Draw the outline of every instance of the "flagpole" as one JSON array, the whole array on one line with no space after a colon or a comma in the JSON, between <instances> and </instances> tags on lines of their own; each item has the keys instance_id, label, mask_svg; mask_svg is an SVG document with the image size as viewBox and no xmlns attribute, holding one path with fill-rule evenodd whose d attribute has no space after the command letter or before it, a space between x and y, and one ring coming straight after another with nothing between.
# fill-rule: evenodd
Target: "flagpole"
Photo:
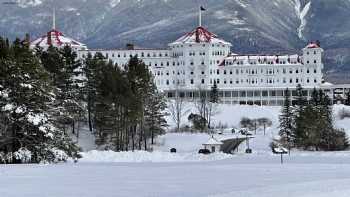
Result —
<instances>
[{"instance_id":1,"label":"flagpole","mask_svg":"<svg viewBox=\"0 0 350 197\"><path fill-rule=\"evenodd\" d=\"M56 15L55 11L56 13L55 8L53 8L53 12L52 21L53 19L52 24L52 29L56 29Z\"/></svg>"},{"instance_id":2,"label":"flagpole","mask_svg":"<svg viewBox=\"0 0 350 197\"><path fill-rule=\"evenodd\" d=\"M202 25L202 18L201 11L201 7L199 7L199 27L203 26Z\"/></svg>"}]
</instances>

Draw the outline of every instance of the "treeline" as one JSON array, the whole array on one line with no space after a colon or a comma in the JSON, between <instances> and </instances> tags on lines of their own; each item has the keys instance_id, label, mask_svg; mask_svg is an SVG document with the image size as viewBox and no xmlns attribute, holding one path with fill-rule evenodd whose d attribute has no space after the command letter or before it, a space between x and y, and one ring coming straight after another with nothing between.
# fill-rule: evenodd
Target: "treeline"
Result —
<instances>
[{"instance_id":1,"label":"treeline","mask_svg":"<svg viewBox=\"0 0 350 197\"><path fill-rule=\"evenodd\" d=\"M0 38L0 163L39 162L52 162L65 160L69 157L78 157L79 147L70 139L69 134L78 135L82 124L88 123L91 132L95 133L98 145L117 151L125 150L148 149L148 143L153 143L155 136L163 132L166 123L163 112L166 106L163 95L158 92L153 82L152 75L145 64L136 57L131 58L128 64L122 69L106 59L99 52L94 56L88 55L85 60L79 60L76 53L68 46L59 49L50 46L46 51L38 48L34 51L29 49L29 41L17 39L11 44L7 39Z\"/></svg>"},{"instance_id":2,"label":"treeline","mask_svg":"<svg viewBox=\"0 0 350 197\"><path fill-rule=\"evenodd\" d=\"M310 100L308 100L302 87L299 85L296 90L295 105L291 106L291 91L287 89L285 93L284 105L279 119L280 123L280 132L279 130L280 137L279 141L284 147L291 148L320 151L320 150L327 151L343 150L349 147L348 140L345 131L335 128L333 121L332 105L331 101L327 94L321 90L314 89Z\"/></svg>"},{"instance_id":3,"label":"treeline","mask_svg":"<svg viewBox=\"0 0 350 197\"><path fill-rule=\"evenodd\" d=\"M149 149L148 143L153 144L156 136L163 133L166 125L165 116L164 112L166 107L165 98L163 94L158 91L154 83L152 75L145 64L136 57L132 57L127 65L122 69L111 62L106 62L102 54L97 53L93 58L90 54L86 59L83 71L86 77L84 84L85 99L86 99L89 117L89 125L94 128L90 130L96 130L97 144L106 148L118 151Z\"/></svg>"}]
</instances>

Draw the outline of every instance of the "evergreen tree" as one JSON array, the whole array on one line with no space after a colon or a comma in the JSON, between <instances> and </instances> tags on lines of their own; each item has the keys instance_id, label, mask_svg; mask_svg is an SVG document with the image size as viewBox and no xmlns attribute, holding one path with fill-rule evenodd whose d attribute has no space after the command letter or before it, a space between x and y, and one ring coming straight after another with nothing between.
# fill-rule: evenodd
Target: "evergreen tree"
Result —
<instances>
[{"instance_id":1,"label":"evergreen tree","mask_svg":"<svg viewBox=\"0 0 350 197\"><path fill-rule=\"evenodd\" d=\"M166 105L165 99L163 94L157 91L155 85L153 85L153 89L152 94L150 94L148 99L147 100L145 111L145 115L146 127L147 127L146 132L147 130L150 135L151 141L152 146L154 143L154 138L158 135L164 133L164 127L167 126L165 118L165 110L167 106Z\"/></svg>"},{"instance_id":2,"label":"evergreen tree","mask_svg":"<svg viewBox=\"0 0 350 197\"><path fill-rule=\"evenodd\" d=\"M348 91L347 93L346 91L346 96L344 104L348 106L350 106L350 91Z\"/></svg>"},{"instance_id":3,"label":"evergreen tree","mask_svg":"<svg viewBox=\"0 0 350 197\"><path fill-rule=\"evenodd\" d=\"M280 138L281 136L280 142L288 147L289 152L290 154L290 150L292 146L293 148L293 144L292 144L294 140L293 137L293 126L292 128L293 120L293 115L291 105L291 98L289 89L287 88L284 92L284 104L283 106L281 115L279 117L279 123L280 121L279 130L280 128L279 132Z\"/></svg>"},{"instance_id":4,"label":"evergreen tree","mask_svg":"<svg viewBox=\"0 0 350 197\"><path fill-rule=\"evenodd\" d=\"M211 88L209 102L207 106L208 106L206 110L207 112L207 116L206 118L208 122L208 127L210 130L211 124L211 120L213 115L216 113L219 102L219 91L215 80L214 79L214 83L212 87Z\"/></svg>"},{"instance_id":5,"label":"evergreen tree","mask_svg":"<svg viewBox=\"0 0 350 197\"><path fill-rule=\"evenodd\" d=\"M94 117L93 115L96 99L97 85L99 80L100 81L101 79L97 77L99 76L102 69L105 64L105 60L104 56L100 53L96 53L94 57L89 53L84 61L84 67L83 65L82 71L84 78L82 81L83 100L85 101L87 106L88 122L90 132L93 132L93 121Z\"/></svg>"},{"instance_id":6,"label":"evergreen tree","mask_svg":"<svg viewBox=\"0 0 350 197\"><path fill-rule=\"evenodd\" d=\"M293 129L294 143L297 147L298 146L302 144L302 140L304 137L304 128L306 123L301 115L304 111L307 103L307 100L304 95L304 91L301 85L299 83L296 89L296 98L295 102L296 104L293 108Z\"/></svg>"},{"instance_id":7,"label":"evergreen tree","mask_svg":"<svg viewBox=\"0 0 350 197\"><path fill-rule=\"evenodd\" d=\"M8 154L12 154L16 155L15 160L7 162L28 162L53 161L64 160L69 156L76 156L78 148L63 131L55 127L55 120L52 118L57 109L53 105L55 97L51 81L49 76L42 65L40 61L29 48L28 43L16 39L12 45L1 43L0 46L4 46L8 48L1 51L0 66L1 64L0 77L1 88L0 101L1 111L2 125L6 125L5 133L0 139L0 150ZM24 160L15 153L24 150L29 156Z\"/></svg>"}]
</instances>

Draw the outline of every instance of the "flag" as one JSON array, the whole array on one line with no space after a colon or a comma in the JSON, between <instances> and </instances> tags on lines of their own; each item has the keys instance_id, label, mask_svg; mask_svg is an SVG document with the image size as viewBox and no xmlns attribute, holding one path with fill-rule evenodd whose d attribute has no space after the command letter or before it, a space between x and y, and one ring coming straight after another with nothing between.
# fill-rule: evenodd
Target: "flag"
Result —
<instances>
[{"instance_id":1,"label":"flag","mask_svg":"<svg viewBox=\"0 0 350 197\"><path fill-rule=\"evenodd\" d=\"M206 9L202 6L200 6L200 10L202 11L206 11Z\"/></svg>"}]
</instances>

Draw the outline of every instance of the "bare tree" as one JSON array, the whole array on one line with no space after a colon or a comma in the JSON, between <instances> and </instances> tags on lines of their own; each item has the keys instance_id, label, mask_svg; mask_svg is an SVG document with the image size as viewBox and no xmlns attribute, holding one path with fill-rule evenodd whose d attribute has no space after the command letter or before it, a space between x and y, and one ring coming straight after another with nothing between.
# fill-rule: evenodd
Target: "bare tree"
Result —
<instances>
[{"instance_id":1,"label":"bare tree","mask_svg":"<svg viewBox=\"0 0 350 197\"><path fill-rule=\"evenodd\" d=\"M202 128L206 128L210 129L212 118L215 115L219 113L218 103L218 101L219 103L217 91L216 93L213 93L213 90L209 91L204 88L200 86L197 87L199 98L196 102L196 107L198 112L200 116L206 119L206 122L202 123L208 125L202 125Z\"/></svg>"},{"instance_id":2,"label":"bare tree","mask_svg":"<svg viewBox=\"0 0 350 197\"><path fill-rule=\"evenodd\" d=\"M180 131L181 121L182 117L186 115L188 113L187 104L185 101L184 95L180 95L179 93L179 90L180 89L176 88L174 98L169 101L168 108L170 115L172 119L176 124L176 132L178 132Z\"/></svg>"}]
</instances>

